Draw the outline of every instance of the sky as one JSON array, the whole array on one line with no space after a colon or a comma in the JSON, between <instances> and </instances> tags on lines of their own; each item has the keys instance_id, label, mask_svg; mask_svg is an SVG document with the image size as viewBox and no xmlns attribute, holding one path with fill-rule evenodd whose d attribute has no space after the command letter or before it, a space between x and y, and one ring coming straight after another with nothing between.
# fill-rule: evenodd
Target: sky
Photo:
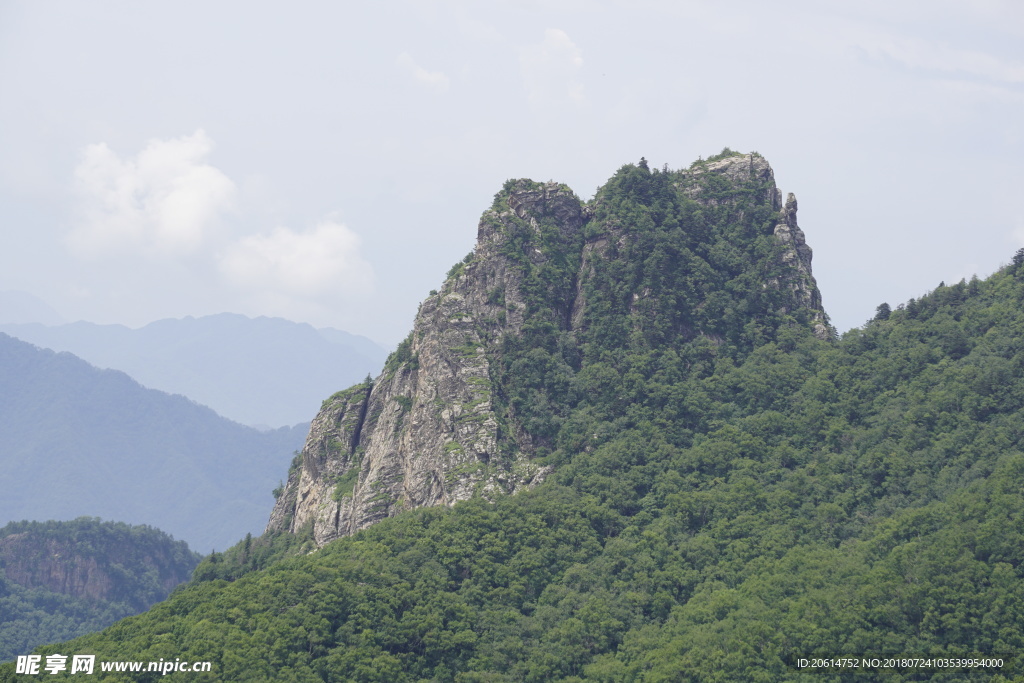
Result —
<instances>
[{"instance_id":1,"label":"sky","mask_svg":"<svg viewBox=\"0 0 1024 683\"><path fill-rule=\"evenodd\" d=\"M678 168L722 150L757 151L769 159L782 192L794 192L826 309L840 332L865 323L882 301L894 306L946 282L991 274L1024 245L1024 3L994 1L731 2L539 0L346 2L0 1L0 291L23 291L43 299L66 319L141 326L156 319L225 312L274 316L347 330L393 347L410 329L418 304L473 246L479 217L507 178L564 181L586 200L621 166L646 157L652 166Z\"/></svg>"}]
</instances>

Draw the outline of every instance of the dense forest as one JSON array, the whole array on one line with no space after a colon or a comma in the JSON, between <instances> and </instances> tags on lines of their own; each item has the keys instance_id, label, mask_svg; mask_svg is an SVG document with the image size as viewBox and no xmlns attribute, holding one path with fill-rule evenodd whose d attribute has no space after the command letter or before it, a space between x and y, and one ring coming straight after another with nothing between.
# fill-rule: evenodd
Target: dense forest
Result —
<instances>
[{"instance_id":1,"label":"dense forest","mask_svg":"<svg viewBox=\"0 0 1024 683\"><path fill-rule=\"evenodd\" d=\"M554 470L544 483L523 493L406 512L313 552L308 537L283 533L247 539L202 561L191 583L148 612L69 643L39 648L38 653L94 653L102 660L209 660L211 673L181 675L195 681L531 681L1024 680L1024 565L1024 251L991 277L941 285L902 306L883 305L863 327L824 339L813 307L793 306L795 288L772 230L780 218L762 186L737 185L705 173L697 200L678 189L685 172L650 169L643 163L623 167L595 197L582 240L614 236L605 257L590 259L586 310L571 331L556 305L580 265L552 221L536 237L511 235L509 255L520 258L527 308L522 335L501 340L492 362L495 400L538 443L536 459ZM800 670L800 657L1000 657L1001 669L885 668L853 672ZM548 259L526 259L530 239L544 241ZM16 680L10 665L0 670L0 680Z\"/></svg>"},{"instance_id":2,"label":"dense forest","mask_svg":"<svg viewBox=\"0 0 1024 683\"><path fill-rule=\"evenodd\" d=\"M90 518L81 518L66 522L12 522L0 529L0 661L10 661L44 643L68 639L101 629L124 617L139 613L167 597L173 588L188 580L201 557L189 550L186 544L148 526L136 526Z\"/></svg>"}]
</instances>

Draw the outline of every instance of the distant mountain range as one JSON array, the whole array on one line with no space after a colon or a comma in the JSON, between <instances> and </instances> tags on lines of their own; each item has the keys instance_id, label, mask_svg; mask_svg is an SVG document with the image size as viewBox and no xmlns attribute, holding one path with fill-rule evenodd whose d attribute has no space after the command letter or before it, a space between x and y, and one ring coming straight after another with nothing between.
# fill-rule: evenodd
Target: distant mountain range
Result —
<instances>
[{"instance_id":1,"label":"distant mountain range","mask_svg":"<svg viewBox=\"0 0 1024 683\"><path fill-rule=\"evenodd\" d=\"M248 532L261 533L273 503L272 494L295 450L302 445L309 424L263 432L230 421L187 398L143 387L123 372L98 369L68 353L55 353L0 333L0 500L0 521L67 519L88 516L154 526L188 542L191 547L201 551L226 547Z\"/></svg>"},{"instance_id":2,"label":"distant mountain range","mask_svg":"<svg viewBox=\"0 0 1024 683\"><path fill-rule=\"evenodd\" d=\"M184 395L235 421L264 429L309 422L327 396L380 371L387 351L369 339L332 328L319 329L279 318L253 317L225 313L197 318L164 319L135 330L122 325L101 325L85 322L49 326L36 323L0 323L0 331L43 348L70 352L98 367L121 370L146 387ZM9 291L12 306L21 300Z\"/></svg>"}]
</instances>

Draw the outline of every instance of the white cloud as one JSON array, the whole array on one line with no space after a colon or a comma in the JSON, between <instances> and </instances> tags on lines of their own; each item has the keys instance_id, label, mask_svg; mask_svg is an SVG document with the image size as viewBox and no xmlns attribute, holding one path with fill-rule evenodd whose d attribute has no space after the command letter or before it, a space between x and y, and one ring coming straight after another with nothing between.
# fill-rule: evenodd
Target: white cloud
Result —
<instances>
[{"instance_id":1,"label":"white cloud","mask_svg":"<svg viewBox=\"0 0 1024 683\"><path fill-rule=\"evenodd\" d=\"M213 143L202 129L193 134L170 140L151 139L135 158L122 159L103 143L86 146L75 172L75 183L79 201L75 224L68 238L69 245L79 254L91 256L137 250L178 254L194 251L203 244L221 214L230 207L235 191L234 183L221 171L205 162Z\"/></svg>"},{"instance_id":2,"label":"white cloud","mask_svg":"<svg viewBox=\"0 0 1024 683\"><path fill-rule=\"evenodd\" d=\"M229 282L258 296L269 297L279 301L283 298L315 299L329 297L345 297L367 292L372 288L373 276L372 268L363 258L360 252L360 240L357 234L343 224L330 220L323 220L308 232L297 232L285 227L279 227L268 233L245 237L230 245L221 261L221 271Z\"/></svg>"},{"instance_id":3,"label":"white cloud","mask_svg":"<svg viewBox=\"0 0 1024 683\"><path fill-rule=\"evenodd\" d=\"M403 52L397 57L396 62L399 66L412 76L416 82L423 86L438 92L444 92L448 90L450 83L450 79L445 73L438 71L429 71L416 63L408 53Z\"/></svg>"},{"instance_id":4,"label":"white cloud","mask_svg":"<svg viewBox=\"0 0 1024 683\"><path fill-rule=\"evenodd\" d=\"M585 99L583 86L576 77L584 62L581 51L563 30L550 28L545 30L545 37L541 43L524 47L520 51L520 67L529 99L532 105L554 105L568 100L575 103L582 103Z\"/></svg>"}]
</instances>

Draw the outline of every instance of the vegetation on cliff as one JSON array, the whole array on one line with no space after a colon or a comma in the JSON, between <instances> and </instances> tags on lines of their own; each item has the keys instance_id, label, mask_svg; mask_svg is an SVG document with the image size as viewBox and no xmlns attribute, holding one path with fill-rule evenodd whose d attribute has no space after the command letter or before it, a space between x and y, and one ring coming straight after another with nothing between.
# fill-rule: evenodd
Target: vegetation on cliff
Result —
<instances>
[{"instance_id":1,"label":"vegetation on cliff","mask_svg":"<svg viewBox=\"0 0 1024 683\"><path fill-rule=\"evenodd\" d=\"M124 617L139 613L167 597L173 588L188 580L201 556L189 550L186 544L150 527L81 518L70 522L12 522L0 529L0 661L10 660L44 643L67 639L101 629Z\"/></svg>"},{"instance_id":2,"label":"vegetation on cliff","mask_svg":"<svg viewBox=\"0 0 1024 683\"><path fill-rule=\"evenodd\" d=\"M1002 671L877 671L857 680L1019 680L1024 671L1014 657L1024 646L1024 447L1024 265L1015 263L986 279L941 286L837 338L821 333L825 322L812 281L793 259L803 240L773 187L751 174L741 183L707 172L710 165L740 159L730 154L678 172L626 166L595 196L579 247L563 253L557 220L540 227L541 259L517 249L525 294L522 335L507 335L490 357L491 387L505 442L532 444L534 459L553 468L545 483L518 494L408 511L305 555L281 558L308 540L271 535L203 563L194 582L151 610L96 634L39 652L93 652L106 659L213 661L213 671L192 680L369 681L558 681L802 680L794 658L815 656L982 655L1004 658ZM588 273L584 287L566 298L568 283L579 271ZM784 223L793 242L776 239Z\"/></svg>"}]
</instances>

